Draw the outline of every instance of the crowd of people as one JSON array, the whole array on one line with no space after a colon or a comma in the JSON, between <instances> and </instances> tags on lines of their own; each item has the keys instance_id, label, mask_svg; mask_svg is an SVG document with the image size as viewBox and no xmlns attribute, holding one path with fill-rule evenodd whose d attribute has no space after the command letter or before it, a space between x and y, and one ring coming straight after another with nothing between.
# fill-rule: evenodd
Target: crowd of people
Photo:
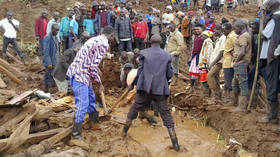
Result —
<instances>
[{"instance_id":1,"label":"crowd of people","mask_svg":"<svg viewBox=\"0 0 280 157\"><path fill-rule=\"evenodd\" d=\"M40 43L38 55L43 57L42 62L45 68L44 89L48 93L48 89L57 86L59 91L67 94L71 85L75 98L76 107L74 125L72 134L74 138L81 139L82 124L87 112L93 128L97 128L98 114L95 103L95 96L92 85L92 79L99 85L99 92L102 93L104 89L100 78L101 72L98 67L103 58L119 57L121 65L120 74L121 86L130 90L135 90L135 100L128 114L126 124L122 134L126 136L133 119L141 112L145 115L144 107L153 104L162 117L164 124L168 129L174 149L179 150L178 140L174 128L174 123L167 104L167 98L170 94L169 87L178 85L179 73L179 59L184 52L188 58L188 73L190 77L190 87L186 91L191 92L197 89L201 90L205 96L210 96L216 99L223 99L224 103L236 106L233 112L243 112L247 110L249 94L252 88L257 59L259 26L260 20L251 21L237 18L232 21L223 17L219 23L212 12L219 10L224 7L225 1L206 0L203 9L190 10L190 0L180 1L172 0L172 5L167 6L163 13L157 9L149 7L146 14L141 10L135 10L133 3L122 0L109 3L93 1L89 11L84 4L76 3L73 9L68 9L68 14L59 21L60 13L55 11L51 20L47 19L48 13L46 9L42 10L41 15L35 21L35 30L36 38ZM280 50L280 30L277 26L280 21L280 0L266 0L261 10L265 12L264 29L262 33L262 46L260 56L259 75L264 78L267 89L267 97L270 107L269 113L263 118L263 122L271 122L277 120L279 107L277 98L279 85L280 62L279 58ZM0 22L0 26L5 30L2 56L6 59L6 49L9 42L14 46L19 56L24 60L15 40L19 22L13 18L13 13L9 11L6 18ZM223 97L220 83L220 74L223 70L224 93ZM228 0L227 9L232 9L233 0ZM146 116L150 123L156 123L152 116ZM194 7L198 8L198 1L194 0ZM241 0L242 5L247 1ZM139 5L140 1L135 4Z\"/></svg>"}]
</instances>

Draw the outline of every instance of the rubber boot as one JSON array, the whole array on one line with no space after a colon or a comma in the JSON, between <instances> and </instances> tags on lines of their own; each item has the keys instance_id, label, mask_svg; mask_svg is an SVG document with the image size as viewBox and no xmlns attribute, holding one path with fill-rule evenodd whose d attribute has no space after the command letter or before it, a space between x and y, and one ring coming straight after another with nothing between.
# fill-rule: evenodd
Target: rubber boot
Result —
<instances>
[{"instance_id":1,"label":"rubber boot","mask_svg":"<svg viewBox=\"0 0 280 157\"><path fill-rule=\"evenodd\" d=\"M78 146L82 148L82 149L89 150L89 144L85 143L82 139L81 135L82 127L82 123L74 123L74 126L73 127L71 139L68 144L71 146Z\"/></svg>"},{"instance_id":2,"label":"rubber boot","mask_svg":"<svg viewBox=\"0 0 280 157\"><path fill-rule=\"evenodd\" d=\"M274 123L276 123L278 120L279 104L276 102L271 102L269 103L270 105L270 110L268 114L264 117L263 118L261 122L266 123L271 123L269 122Z\"/></svg>"},{"instance_id":3,"label":"rubber boot","mask_svg":"<svg viewBox=\"0 0 280 157\"><path fill-rule=\"evenodd\" d=\"M239 93L237 93L231 92L230 95L230 100L229 105L233 106L237 106L238 104Z\"/></svg>"},{"instance_id":4,"label":"rubber boot","mask_svg":"<svg viewBox=\"0 0 280 157\"><path fill-rule=\"evenodd\" d=\"M74 139L78 139L81 140L82 138L81 137L82 123L78 123L74 122L74 125L72 131L72 136Z\"/></svg>"},{"instance_id":5,"label":"rubber boot","mask_svg":"<svg viewBox=\"0 0 280 157\"><path fill-rule=\"evenodd\" d=\"M247 110L248 100L247 96L240 96L239 99L238 106L232 111L235 112L246 112Z\"/></svg>"},{"instance_id":6,"label":"rubber boot","mask_svg":"<svg viewBox=\"0 0 280 157\"><path fill-rule=\"evenodd\" d=\"M99 112L92 112L94 113L90 113L89 116L90 128L93 130L100 130L99 125L98 121L99 123Z\"/></svg>"},{"instance_id":7,"label":"rubber boot","mask_svg":"<svg viewBox=\"0 0 280 157\"><path fill-rule=\"evenodd\" d=\"M126 123L123 129L123 131L122 136L125 137L127 136L127 133L132 123L132 120L128 118L126 121Z\"/></svg>"},{"instance_id":8,"label":"rubber boot","mask_svg":"<svg viewBox=\"0 0 280 157\"><path fill-rule=\"evenodd\" d=\"M175 129L173 128L168 128L169 135L174 149L177 151L181 150L180 149L178 142L177 135L176 137Z\"/></svg>"}]
</instances>

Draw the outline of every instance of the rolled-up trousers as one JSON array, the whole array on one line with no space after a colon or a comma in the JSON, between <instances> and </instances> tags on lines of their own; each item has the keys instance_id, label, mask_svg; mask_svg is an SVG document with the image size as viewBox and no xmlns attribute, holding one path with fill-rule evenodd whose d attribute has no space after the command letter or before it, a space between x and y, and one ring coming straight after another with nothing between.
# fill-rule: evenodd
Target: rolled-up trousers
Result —
<instances>
[{"instance_id":1,"label":"rolled-up trousers","mask_svg":"<svg viewBox=\"0 0 280 157\"><path fill-rule=\"evenodd\" d=\"M172 128L174 127L174 123L173 118L169 110L167 99L169 97L162 95L158 95L148 94L145 92L141 91L137 91L137 94L136 94L134 103L130 109L129 114L128 112L127 118L132 120L137 118L138 114L138 112L142 112L145 111L146 108L150 106L152 100L153 101L158 105L158 110L163 121L164 126L165 126L168 128Z\"/></svg>"}]
</instances>

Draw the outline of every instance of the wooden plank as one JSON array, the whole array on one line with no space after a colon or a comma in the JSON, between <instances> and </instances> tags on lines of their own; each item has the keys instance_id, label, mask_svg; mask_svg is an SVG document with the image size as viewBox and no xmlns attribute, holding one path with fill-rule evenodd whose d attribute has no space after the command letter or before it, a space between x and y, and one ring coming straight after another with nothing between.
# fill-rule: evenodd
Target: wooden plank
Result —
<instances>
[{"instance_id":1,"label":"wooden plank","mask_svg":"<svg viewBox=\"0 0 280 157\"><path fill-rule=\"evenodd\" d=\"M56 128L58 129L54 129L42 132L34 133L29 135L25 143L30 144L35 144L40 142L45 139L49 138L54 135L63 131L65 129L63 128Z\"/></svg>"},{"instance_id":2,"label":"wooden plank","mask_svg":"<svg viewBox=\"0 0 280 157\"><path fill-rule=\"evenodd\" d=\"M12 80L20 85L24 86L22 87L27 87L21 80L8 70L2 66L0 64L0 72L1 72L11 79Z\"/></svg>"},{"instance_id":3,"label":"wooden plank","mask_svg":"<svg viewBox=\"0 0 280 157\"><path fill-rule=\"evenodd\" d=\"M0 88L6 88L7 87L6 83L1 79L3 78L0 78Z\"/></svg>"},{"instance_id":4,"label":"wooden plank","mask_svg":"<svg viewBox=\"0 0 280 157\"><path fill-rule=\"evenodd\" d=\"M0 58L0 65L2 66L15 75L15 76L20 77L24 77L27 75L17 69L12 65L10 64L5 60Z\"/></svg>"},{"instance_id":5,"label":"wooden plank","mask_svg":"<svg viewBox=\"0 0 280 157\"><path fill-rule=\"evenodd\" d=\"M25 92L17 96L11 100L6 102L6 105L17 105L15 104L23 100L35 92L33 91L25 91Z\"/></svg>"}]
</instances>

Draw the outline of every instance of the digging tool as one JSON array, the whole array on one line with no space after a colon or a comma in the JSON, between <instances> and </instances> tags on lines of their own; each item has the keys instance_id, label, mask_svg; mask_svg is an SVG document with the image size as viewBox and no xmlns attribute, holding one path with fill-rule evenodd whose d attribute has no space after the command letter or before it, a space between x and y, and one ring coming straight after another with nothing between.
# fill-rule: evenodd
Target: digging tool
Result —
<instances>
[{"instance_id":1,"label":"digging tool","mask_svg":"<svg viewBox=\"0 0 280 157\"><path fill-rule=\"evenodd\" d=\"M105 99L104 92L100 92L101 99L104 110L104 114L103 115L99 117L99 119L102 123L102 121L106 121L111 120L111 118L112 116L108 114L112 112L112 110L111 109L107 109L107 107Z\"/></svg>"},{"instance_id":2,"label":"digging tool","mask_svg":"<svg viewBox=\"0 0 280 157\"><path fill-rule=\"evenodd\" d=\"M258 36L258 43L257 52L256 67L254 79L253 85L249 100L248 107L247 109L249 110L251 106L253 99L253 98L255 91L258 75L259 65L260 56L261 44L261 34L263 30L264 13L263 10L262 12L261 10L260 24ZM260 0L258 3L261 8L262 8L261 5L262 7L262 3Z\"/></svg>"},{"instance_id":3,"label":"digging tool","mask_svg":"<svg viewBox=\"0 0 280 157\"><path fill-rule=\"evenodd\" d=\"M112 110L114 110L114 108L118 107L120 103L127 95L130 91L127 87L124 92L114 105L112 106Z\"/></svg>"}]
</instances>

